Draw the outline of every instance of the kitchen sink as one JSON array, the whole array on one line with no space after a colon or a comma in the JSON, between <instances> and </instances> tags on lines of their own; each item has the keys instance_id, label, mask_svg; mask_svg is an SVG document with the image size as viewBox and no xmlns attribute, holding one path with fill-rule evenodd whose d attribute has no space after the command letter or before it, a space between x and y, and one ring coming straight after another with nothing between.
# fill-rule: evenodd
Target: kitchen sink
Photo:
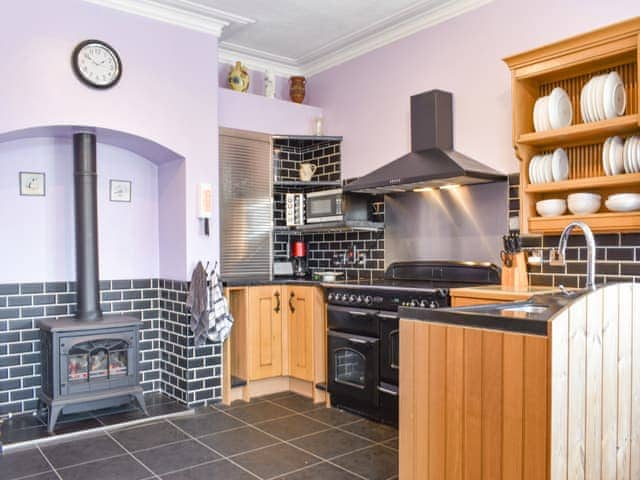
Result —
<instances>
[{"instance_id":1,"label":"kitchen sink","mask_svg":"<svg viewBox=\"0 0 640 480\"><path fill-rule=\"evenodd\" d=\"M541 314L546 312L549 307L530 304L522 305L501 309L504 312L519 312L535 314Z\"/></svg>"}]
</instances>

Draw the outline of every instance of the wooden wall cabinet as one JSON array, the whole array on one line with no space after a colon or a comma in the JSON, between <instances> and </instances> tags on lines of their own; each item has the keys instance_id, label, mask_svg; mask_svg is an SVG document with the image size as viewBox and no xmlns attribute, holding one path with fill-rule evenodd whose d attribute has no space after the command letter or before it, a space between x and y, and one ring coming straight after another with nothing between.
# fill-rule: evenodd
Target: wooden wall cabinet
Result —
<instances>
[{"instance_id":1,"label":"wooden wall cabinet","mask_svg":"<svg viewBox=\"0 0 640 480\"><path fill-rule=\"evenodd\" d=\"M604 204L608 195L616 193L640 193L640 174L634 173L606 176L602 164L603 143L610 136L627 137L640 132L640 107L638 59L640 55L640 16L629 20L512 56L504 59L512 73L512 132L514 148L520 161L520 223L522 233L549 234L561 232L570 221L580 220L588 224L594 232L640 231L640 212L609 212ZM581 92L590 77L616 70L624 82L627 100L625 116L584 124L581 110ZM573 109L573 118L571 126L547 131L534 132L533 110L536 99L549 94L556 87L562 87L570 97ZM603 197L601 209L596 214L577 216L569 213L554 217L538 217L535 206L537 201L552 198L565 198L571 193L581 191L598 193ZM564 148L569 158L569 178L565 181L531 184L529 177L529 165L533 155L551 153L557 147Z\"/></svg>"},{"instance_id":2,"label":"wooden wall cabinet","mask_svg":"<svg viewBox=\"0 0 640 480\"><path fill-rule=\"evenodd\" d=\"M282 347L283 343L283 311L284 305L280 286L262 286L250 287L248 297L249 301L248 322L248 357L249 373L248 380L256 380L283 375Z\"/></svg>"}]
</instances>

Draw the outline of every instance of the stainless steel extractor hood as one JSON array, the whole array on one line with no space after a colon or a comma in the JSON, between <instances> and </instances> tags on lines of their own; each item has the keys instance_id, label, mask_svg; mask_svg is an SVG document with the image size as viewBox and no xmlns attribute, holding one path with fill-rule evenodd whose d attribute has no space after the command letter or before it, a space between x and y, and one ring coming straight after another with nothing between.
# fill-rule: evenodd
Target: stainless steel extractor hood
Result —
<instances>
[{"instance_id":1,"label":"stainless steel extractor hood","mask_svg":"<svg viewBox=\"0 0 640 480\"><path fill-rule=\"evenodd\" d=\"M507 177L499 172L458 152L453 149L453 125L452 94L441 90L432 90L411 97L411 152L383 166L345 186L345 191L379 194L400 192L454 185L465 185L505 181Z\"/></svg>"}]
</instances>

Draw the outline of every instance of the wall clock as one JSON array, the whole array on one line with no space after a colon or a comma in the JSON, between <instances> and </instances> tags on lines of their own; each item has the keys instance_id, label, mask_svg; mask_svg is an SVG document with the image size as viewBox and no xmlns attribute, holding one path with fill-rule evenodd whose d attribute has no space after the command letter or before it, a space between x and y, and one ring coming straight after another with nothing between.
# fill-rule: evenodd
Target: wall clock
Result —
<instances>
[{"instance_id":1,"label":"wall clock","mask_svg":"<svg viewBox=\"0 0 640 480\"><path fill-rule=\"evenodd\" d=\"M80 80L87 85L94 88L105 89L114 86L120 79L122 72L122 66L121 61L116 51L111 46L99 40L86 40L77 45L72 54L72 63L74 71Z\"/></svg>"}]
</instances>

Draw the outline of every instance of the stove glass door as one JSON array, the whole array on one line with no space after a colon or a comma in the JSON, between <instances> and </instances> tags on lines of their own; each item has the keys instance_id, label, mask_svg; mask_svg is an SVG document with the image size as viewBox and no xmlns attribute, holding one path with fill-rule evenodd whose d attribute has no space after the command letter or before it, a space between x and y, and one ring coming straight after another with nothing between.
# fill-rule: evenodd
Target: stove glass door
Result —
<instances>
[{"instance_id":1,"label":"stove glass door","mask_svg":"<svg viewBox=\"0 0 640 480\"><path fill-rule=\"evenodd\" d=\"M378 402L378 394L379 370L378 366L379 344L379 338L368 337L340 332L330 331L328 340L329 346L329 392L333 395L355 399L360 405L377 406Z\"/></svg>"},{"instance_id":2,"label":"stove glass door","mask_svg":"<svg viewBox=\"0 0 640 480\"><path fill-rule=\"evenodd\" d=\"M366 387L366 358L362 353L350 348L338 348L333 352L335 365L334 378L335 382L356 387L362 389Z\"/></svg>"}]
</instances>

